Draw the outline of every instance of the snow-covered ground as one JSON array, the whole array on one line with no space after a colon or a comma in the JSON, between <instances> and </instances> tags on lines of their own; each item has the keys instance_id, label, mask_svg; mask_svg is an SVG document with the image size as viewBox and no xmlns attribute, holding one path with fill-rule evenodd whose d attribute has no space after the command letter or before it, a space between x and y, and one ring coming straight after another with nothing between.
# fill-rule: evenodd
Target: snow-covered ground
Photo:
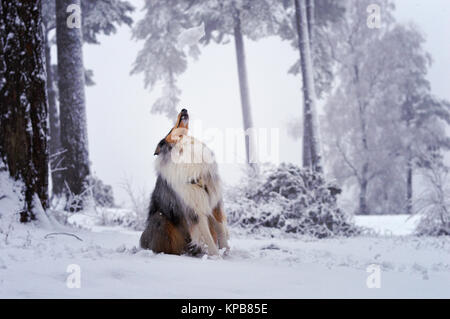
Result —
<instances>
[{"instance_id":1,"label":"snow-covered ground","mask_svg":"<svg viewBox=\"0 0 450 319\"><path fill-rule=\"evenodd\" d=\"M421 217L420 215L369 215L367 216L355 216L354 220L357 225L371 229L380 235L409 235L413 234L416 227Z\"/></svg>"},{"instance_id":2,"label":"snow-covered ground","mask_svg":"<svg viewBox=\"0 0 450 319\"><path fill-rule=\"evenodd\" d=\"M418 298L450 298L450 241L446 239L420 239L413 237L388 237L314 240L286 239L260 239L233 237L231 244L231 254L221 259L206 259L158 254L137 249L139 233L114 229L105 229L100 232L70 230L84 241L65 235L44 236L51 232L34 226L15 225L6 243L2 238L0 264L0 297L5 298L317 298ZM81 288L67 288L68 266L73 264L80 265ZM367 272L367 267L372 264L380 265L380 288L367 288L367 278L372 275Z\"/></svg>"},{"instance_id":3,"label":"snow-covered ground","mask_svg":"<svg viewBox=\"0 0 450 319\"><path fill-rule=\"evenodd\" d=\"M357 223L373 227L382 232L386 229L401 235L366 236L351 238L325 239L297 238L278 236L248 236L234 229L231 235L231 252L221 258L199 258L158 254L138 249L139 232L117 227L95 226L89 230L60 225L53 220L41 217L42 222L25 225L16 222L17 216L6 213L18 208L19 203L12 200L14 194L11 190L0 202L0 298L317 298L450 298L450 238L421 238L404 234L410 231L410 220L403 224L404 216L375 216L356 218ZM77 274L66 272L71 265L79 265L81 288L69 288L66 282ZM377 282L370 280L378 277L376 268L379 267L379 288L368 288ZM50 234L65 232L72 234Z\"/></svg>"}]
</instances>

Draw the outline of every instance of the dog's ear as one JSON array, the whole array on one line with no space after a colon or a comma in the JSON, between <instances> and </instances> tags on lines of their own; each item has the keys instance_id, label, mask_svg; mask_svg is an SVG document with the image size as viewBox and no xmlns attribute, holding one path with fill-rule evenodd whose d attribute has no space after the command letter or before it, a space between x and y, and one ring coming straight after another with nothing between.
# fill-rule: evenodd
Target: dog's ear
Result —
<instances>
[{"instance_id":1,"label":"dog's ear","mask_svg":"<svg viewBox=\"0 0 450 319\"><path fill-rule=\"evenodd\" d=\"M161 151L161 149L166 142L165 139L162 139L158 144L155 150L154 155L159 155Z\"/></svg>"},{"instance_id":2,"label":"dog's ear","mask_svg":"<svg viewBox=\"0 0 450 319\"><path fill-rule=\"evenodd\" d=\"M159 155L160 153L160 145L158 144L155 150L154 155Z\"/></svg>"}]
</instances>

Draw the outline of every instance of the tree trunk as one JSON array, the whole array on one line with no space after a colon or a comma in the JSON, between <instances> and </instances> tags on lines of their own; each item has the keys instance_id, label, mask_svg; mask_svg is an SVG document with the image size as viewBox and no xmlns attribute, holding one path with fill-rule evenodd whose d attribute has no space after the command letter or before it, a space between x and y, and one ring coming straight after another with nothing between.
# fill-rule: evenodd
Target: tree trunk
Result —
<instances>
[{"instance_id":1,"label":"tree trunk","mask_svg":"<svg viewBox=\"0 0 450 319\"><path fill-rule=\"evenodd\" d=\"M49 124L50 132L49 149L50 155L54 155L61 151L60 131L59 116L56 99L57 95L54 86L53 71L51 63L51 48L48 37L49 33L47 30L45 38L45 53L46 61L47 83L47 91L49 110ZM62 174L60 171L51 171L52 185L52 194L61 195L64 188L64 184ZM51 168L55 167L56 163L60 160L60 156L53 159L53 163L50 163ZM60 155L64 157L64 154Z\"/></svg>"},{"instance_id":2,"label":"tree trunk","mask_svg":"<svg viewBox=\"0 0 450 319\"><path fill-rule=\"evenodd\" d=\"M311 153L311 144L310 140L311 136L310 130L311 131L310 123L307 119L306 108L304 108L303 121L303 167L308 168L312 168ZM307 0L307 11L308 31L310 48L312 48L313 38L314 16L314 0Z\"/></svg>"},{"instance_id":3,"label":"tree trunk","mask_svg":"<svg viewBox=\"0 0 450 319\"><path fill-rule=\"evenodd\" d=\"M408 141L406 159L406 214L412 214L413 205L412 201L413 195L413 158L411 141L412 140ZM413 117L412 106L411 104L412 102L408 96L405 104L406 108L406 125L408 132L411 136L412 129L411 124Z\"/></svg>"},{"instance_id":4,"label":"tree trunk","mask_svg":"<svg viewBox=\"0 0 450 319\"><path fill-rule=\"evenodd\" d=\"M407 152L408 152L407 157L408 155L407 161L406 192L406 213L408 214L412 214L412 206L413 206L412 202L413 192L413 185L412 187L413 179L413 166L411 152L411 147L412 146L408 145Z\"/></svg>"},{"instance_id":5,"label":"tree trunk","mask_svg":"<svg viewBox=\"0 0 450 319\"><path fill-rule=\"evenodd\" d=\"M355 88L355 97L357 102L361 133L361 141L363 150L362 154L363 156L361 173L360 184L359 212L359 213L365 215L369 214L369 209L367 205L367 189L369 182L368 173L369 175L369 163L367 159L369 155L369 149L367 128L366 111L367 106L362 96L359 92L359 86L360 82L359 75L359 68L356 62L353 66L353 84Z\"/></svg>"},{"instance_id":6,"label":"tree trunk","mask_svg":"<svg viewBox=\"0 0 450 319\"><path fill-rule=\"evenodd\" d=\"M362 178L360 184L359 206L359 213L363 215L368 215L367 198L367 189L368 183L367 178L368 166L369 165L365 164L363 165Z\"/></svg>"},{"instance_id":7,"label":"tree trunk","mask_svg":"<svg viewBox=\"0 0 450 319\"><path fill-rule=\"evenodd\" d=\"M253 134L248 130L253 128L253 122L249 94L246 62L245 51L241 27L240 12L237 8L234 14L234 34L236 54L241 102L244 129L246 133L245 142L247 163L256 171L258 170L257 157L254 138Z\"/></svg>"},{"instance_id":8,"label":"tree trunk","mask_svg":"<svg viewBox=\"0 0 450 319\"><path fill-rule=\"evenodd\" d=\"M316 97L314 83L314 73L311 56L311 52L310 48L305 0L294 0L295 2L296 25L298 36L298 43L300 55L301 68L303 83L304 113L304 119L305 125L304 129L307 133L304 137L304 143L310 143L311 165L314 170L318 172L322 172L320 144L319 133L316 110Z\"/></svg>"},{"instance_id":9,"label":"tree trunk","mask_svg":"<svg viewBox=\"0 0 450 319\"><path fill-rule=\"evenodd\" d=\"M42 26L42 15L41 0L34 1L0 1L0 64L0 157L5 162L12 177L23 182L24 186L23 190L25 199L24 208L20 215L20 221L25 222L36 218L33 209L35 194L39 199L44 209L48 208L48 170L47 127L47 105L44 42Z\"/></svg>"},{"instance_id":10,"label":"tree trunk","mask_svg":"<svg viewBox=\"0 0 450 319\"><path fill-rule=\"evenodd\" d=\"M303 123L303 167L306 168L312 168L311 151L311 139L310 132L311 130L310 125L310 121L306 112L307 110L304 106Z\"/></svg>"},{"instance_id":11,"label":"tree trunk","mask_svg":"<svg viewBox=\"0 0 450 319\"><path fill-rule=\"evenodd\" d=\"M60 114L61 146L65 151L63 165L64 169L63 176L69 187L72 193L78 195L82 193L85 187L86 178L90 174L88 148L87 128L85 102L85 81L82 50L82 35L81 28L71 27L67 24L67 19L71 13L66 12L69 5L78 5L80 8L80 0L57 0L56 4L57 26L56 30L57 40L58 64L58 79Z\"/></svg>"},{"instance_id":12,"label":"tree trunk","mask_svg":"<svg viewBox=\"0 0 450 319\"><path fill-rule=\"evenodd\" d=\"M306 9L307 13L308 29L309 41L311 49L312 50L314 39L314 34L315 14L315 9L314 0L306 0Z\"/></svg>"},{"instance_id":13,"label":"tree trunk","mask_svg":"<svg viewBox=\"0 0 450 319\"><path fill-rule=\"evenodd\" d=\"M369 210L368 210L366 198L367 198L367 189L369 182L368 176L369 172L369 163L365 158L362 167L361 179L360 188L360 205L359 209L361 214L365 215L369 214ZM364 107L360 105L359 108L360 121L361 129L362 143L364 151L364 156L368 156L369 152L369 148L367 138L367 126L365 116Z\"/></svg>"},{"instance_id":14,"label":"tree trunk","mask_svg":"<svg viewBox=\"0 0 450 319\"><path fill-rule=\"evenodd\" d=\"M360 214L366 215L370 213L367 206L367 189L369 181L368 177L369 171L369 164L367 160L364 160L362 167L361 179L360 188L360 200L359 205ZM364 150L364 156L368 156L369 150L367 139L367 130L365 118L365 114L360 106L360 116L362 135L362 142Z\"/></svg>"}]
</instances>

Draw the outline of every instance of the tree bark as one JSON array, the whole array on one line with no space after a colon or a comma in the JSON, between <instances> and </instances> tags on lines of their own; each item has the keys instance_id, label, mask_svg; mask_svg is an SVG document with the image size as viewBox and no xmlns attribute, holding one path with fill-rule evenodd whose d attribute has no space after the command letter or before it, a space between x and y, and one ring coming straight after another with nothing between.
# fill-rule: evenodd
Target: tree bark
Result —
<instances>
[{"instance_id":1,"label":"tree bark","mask_svg":"<svg viewBox=\"0 0 450 319\"><path fill-rule=\"evenodd\" d=\"M312 168L311 151L310 132L310 128L308 116L306 112L306 108L304 108L303 119L303 167L306 168Z\"/></svg>"},{"instance_id":2,"label":"tree bark","mask_svg":"<svg viewBox=\"0 0 450 319\"><path fill-rule=\"evenodd\" d=\"M408 142L407 151L406 175L406 213L408 214L412 214L413 204L412 199L413 201L413 160L411 142ZM412 115L408 111L408 117L406 125L407 125L408 130L411 130L411 119Z\"/></svg>"},{"instance_id":3,"label":"tree bark","mask_svg":"<svg viewBox=\"0 0 450 319\"><path fill-rule=\"evenodd\" d=\"M412 206L413 189L412 184L413 180L413 176L412 159L408 157L407 168L407 187L406 196L407 194L406 213L408 214L412 214Z\"/></svg>"},{"instance_id":4,"label":"tree bark","mask_svg":"<svg viewBox=\"0 0 450 319\"><path fill-rule=\"evenodd\" d=\"M304 120L305 124L304 129L304 134L306 130L306 136L304 135L304 147L305 149L305 143L310 143L310 151L311 165L314 171L319 172L323 171L321 160L319 133L316 110L316 97L314 83L314 73L311 55L307 17L306 11L305 0L294 0L295 4L296 25L298 36L298 44L300 55L301 68L303 83L304 113Z\"/></svg>"},{"instance_id":5,"label":"tree bark","mask_svg":"<svg viewBox=\"0 0 450 319\"><path fill-rule=\"evenodd\" d=\"M5 162L12 177L23 182L24 186L23 192L25 197L24 208L20 215L20 222L26 222L36 218L33 207L36 194L45 210L48 206L48 184L47 105L44 42L44 36L42 28L42 13L41 0L35 1L0 1L0 64L0 157Z\"/></svg>"},{"instance_id":6,"label":"tree bark","mask_svg":"<svg viewBox=\"0 0 450 319\"><path fill-rule=\"evenodd\" d=\"M80 0L57 0L56 5L57 25L56 29L58 60L58 79L60 114L61 146L65 151L63 163L64 170L63 177L73 194L79 195L84 191L86 179L90 173L88 147L86 115L85 98L85 81L82 50L82 33L81 28L73 27L69 27L67 23L67 19L71 13L66 12L69 5L77 5L80 7Z\"/></svg>"},{"instance_id":7,"label":"tree bark","mask_svg":"<svg viewBox=\"0 0 450 319\"><path fill-rule=\"evenodd\" d=\"M413 206L413 159L411 140L408 143L406 151L407 152L406 165L406 214L412 214ZM411 124L413 117L412 106L412 102L408 95L405 105L406 109L406 126L409 133L411 133L412 129Z\"/></svg>"},{"instance_id":8,"label":"tree bark","mask_svg":"<svg viewBox=\"0 0 450 319\"><path fill-rule=\"evenodd\" d=\"M369 213L367 205L367 192L368 182L367 177L368 169L368 165L367 163L363 165L362 176L362 178L360 184L359 206L359 213L363 215L368 215Z\"/></svg>"},{"instance_id":9,"label":"tree bark","mask_svg":"<svg viewBox=\"0 0 450 319\"><path fill-rule=\"evenodd\" d=\"M311 130L310 123L307 119L306 111L305 113L306 108L304 108L303 121L303 167L308 168L312 168L311 153L311 141L310 143L311 135ZM308 25L308 31L310 48L312 48L313 39L314 17L314 0L307 0L306 8Z\"/></svg>"},{"instance_id":10,"label":"tree bark","mask_svg":"<svg viewBox=\"0 0 450 319\"><path fill-rule=\"evenodd\" d=\"M369 214L369 209L368 209L366 197L367 197L367 189L369 182L368 173L369 175L369 164L366 158L365 160L364 158L362 167L360 189L360 205L359 209L361 214L365 215ZM364 151L364 157L368 156L369 152L369 148L367 138L367 125L365 115L365 109L363 105L359 101L359 111L361 131L361 140ZM356 73L357 79L359 78L357 71Z\"/></svg>"},{"instance_id":11,"label":"tree bark","mask_svg":"<svg viewBox=\"0 0 450 319\"><path fill-rule=\"evenodd\" d=\"M363 150L363 160L361 160L362 164L360 183L359 209L359 213L365 215L369 214L369 209L367 205L367 191L368 185L370 180L368 176L370 167L369 162L366 157L369 156L369 149L367 128L366 109L367 105L359 91L359 86L360 82L359 73L360 73L358 65L355 63L353 66L353 84L355 88L355 97L357 102L358 110L359 121L361 132L361 142Z\"/></svg>"},{"instance_id":12,"label":"tree bark","mask_svg":"<svg viewBox=\"0 0 450 319\"><path fill-rule=\"evenodd\" d=\"M45 35L45 54L46 62L47 84L47 91L49 111L49 125L50 133L49 148L50 156L56 154L61 151L60 131L59 116L57 105L57 94L54 86L53 71L51 61L51 46L49 42L49 31L46 31ZM60 171L52 171L51 168L52 190L52 194L60 195L63 193L64 185L62 174ZM55 161L59 160L59 156L53 160Z\"/></svg>"},{"instance_id":13,"label":"tree bark","mask_svg":"<svg viewBox=\"0 0 450 319\"><path fill-rule=\"evenodd\" d=\"M308 31L310 47L313 48L314 36L315 14L315 9L314 0L306 0L306 9L308 25Z\"/></svg>"},{"instance_id":14,"label":"tree bark","mask_svg":"<svg viewBox=\"0 0 450 319\"><path fill-rule=\"evenodd\" d=\"M237 63L239 83L241 103L244 129L246 133L245 141L246 149L246 156L247 162L254 170L258 171L258 165L257 163L255 143L253 134L248 130L253 128L253 123L250 100L249 94L247 72L245 52L243 37L241 27L240 11L235 8L234 17L234 34L235 44Z\"/></svg>"}]
</instances>

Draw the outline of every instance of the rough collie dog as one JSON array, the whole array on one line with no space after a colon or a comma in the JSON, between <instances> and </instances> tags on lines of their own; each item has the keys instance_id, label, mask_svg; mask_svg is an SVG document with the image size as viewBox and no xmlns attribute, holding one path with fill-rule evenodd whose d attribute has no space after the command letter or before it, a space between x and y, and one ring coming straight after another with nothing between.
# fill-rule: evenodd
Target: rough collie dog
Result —
<instances>
[{"instance_id":1,"label":"rough collie dog","mask_svg":"<svg viewBox=\"0 0 450 319\"><path fill-rule=\"evenodd\" d=\"M218 255L221 248L229 249L228 244L228 233L225 214L223 208L221 184L216 163L213 152L201 142L188 135L189 117L187 110L183 109L178 115L176 124L165 137L159 143L155 151L157 157L155 165L157 176L156 184L151 199L147 225L140 239L140 244L142 248L169 254L176 254L205 252L211 255Z\"/></svg>"}]
</instances>

